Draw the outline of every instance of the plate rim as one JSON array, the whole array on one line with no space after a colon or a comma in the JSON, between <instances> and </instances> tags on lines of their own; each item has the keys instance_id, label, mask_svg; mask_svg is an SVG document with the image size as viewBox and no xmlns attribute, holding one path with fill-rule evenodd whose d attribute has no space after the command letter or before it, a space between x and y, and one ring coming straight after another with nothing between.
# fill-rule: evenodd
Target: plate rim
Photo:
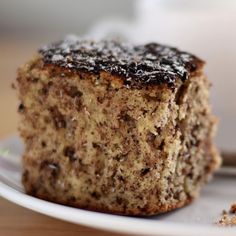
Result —
<instances>
[{"instance_id":1,"label":"plate rim","mask_svg":"<svg viewBox=\"0 0 236 236\"><path fill-rule=\"evenodd\" d=\"M227 234L227 236L235 236L236 230L232 228L226 228L196 224L192 223L187 225L183 223L156 221L142 218L131 218L133 217L115 215L79 209L43 200L20 192L0 181L0 196L16 204L39 213L58 219L72 223L83 225L85 226L112 232L141 235L155 235L159 234L164 235L187 235L193 235L195 236L207 234L209 236L222 236ZM55 214L55 208L57 208L57 214Z\"/></svg>"},{"instance_id":2,"label":"plate rim","mask_svg":"<svg viewBox=\"0 0 236 236\"><path fill-rule=\"evenodd\" d=\"M185 236L197 236L206 234L209 236L236 236L236 227L231 227L224 228L215 226L212 222L212 225L203 225L195 223L189 223L173 222L169 221L167 222L155 220L151 220L147 218L142 218L116 215L91 211L82 209L75 208L47 201L28 195L24 192L22 192L4 181L4 175L0 175L0 193L0 197L7 199L7 200L23 207L48 216L68 222L82 225L93 228L113 232L140 235L154 235ZM0 146L10 145L19 140L18 136L14 135L0 140ZM11 162L17 160L13 158L9 161ZM15 153L14 152L15 156L20 156Z\"/></svg>"}]
</instances>

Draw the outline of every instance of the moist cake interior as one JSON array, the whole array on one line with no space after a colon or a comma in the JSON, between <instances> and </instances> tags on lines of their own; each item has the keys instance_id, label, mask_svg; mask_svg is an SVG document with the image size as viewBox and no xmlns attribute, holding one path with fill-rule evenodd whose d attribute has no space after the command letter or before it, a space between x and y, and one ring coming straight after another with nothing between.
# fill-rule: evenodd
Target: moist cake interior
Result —
<instances>
[{"instance_id":1,"label":"moist cake interior","mask_svg":"<svg viewBox=\"0 0 236 236\"><path fill-rule=\"evenodd\" d=\"M67 39L41 49L35 57L19 69L17 81L20 101L19 112L21 114L20 133L25 143L25 152L23 158L24 175L22 179L27 193L51 201L82 208L125 215L152 215L181 207L191 202L199 193L200 188L211 176L221 162L213 141L217 120L212 114L209 102L209 82L203 72L203 62L194 56L170 47L154 44L133 47L113 42L87 42Z\"/></svg>"}]
</instances>

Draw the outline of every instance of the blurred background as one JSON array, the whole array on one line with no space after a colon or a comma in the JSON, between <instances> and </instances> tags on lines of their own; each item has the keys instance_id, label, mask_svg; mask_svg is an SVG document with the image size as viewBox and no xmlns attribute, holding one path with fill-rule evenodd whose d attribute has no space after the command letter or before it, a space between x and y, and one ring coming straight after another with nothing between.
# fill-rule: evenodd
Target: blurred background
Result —
<instances>
[{"instance_id":1,"label":"blurred background","mask_svg":"<svg viewBox=\"0 0 236 236\"><path fill-rule=\"evenodd\" d=\"M220 127L216 140L221 149L236 150L236 140L235 136L236 130L236 77L235 73L236 63L236 0L230 0L112 0L49 0L34 1L30 0L0 0L0 106L1 110L0 123L0 138L16 133L17 116L16 112L17 102L15 92L9 87L15 78L17 67L27 61L41 45L61 38L68 34L74 34L96 38L111 37L117 37L137 43L154 41L178 47L196 54L207 62L206 72L213 85L211 96L214 112L220 117Z\"/></svg>"},{"instance_id":2,"label":"blurred background","mask_svg":"<svg viewBox=\"0 0 236 236\"><path fill-rule=\"evenodd\" d=\"M38 1L26 0L0 0L0 107L1 111L0 122L0 138L16 133L17 121L17 116L16 112L17 106L17 99L14 90L11 89L11 84L16 77L16 72L17 68L28 60L36 51L42 45L61 38L68 34L72 34L85 35L93 27L101 21L108 19L115 19L125 21L130 21L134 16L134 1L130 0L66 0L59 1L57 0L42 0Z\"/></svg>"}]
</instances>

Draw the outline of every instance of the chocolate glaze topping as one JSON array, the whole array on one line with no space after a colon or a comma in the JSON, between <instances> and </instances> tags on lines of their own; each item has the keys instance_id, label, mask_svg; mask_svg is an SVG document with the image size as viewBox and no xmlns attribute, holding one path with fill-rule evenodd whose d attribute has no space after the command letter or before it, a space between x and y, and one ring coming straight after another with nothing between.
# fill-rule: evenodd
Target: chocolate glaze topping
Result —
<instances>
[{"instance_id":1,"label":"chocolate glaze topping","mask_svg":"<svg viewBox=\"0 0 236 236\"><path fill-rule=\"evenodd\" d=\"M74 36L70 36L62 40L43 47L39 51L42 55L45 64L51 64L72 70L95 73L98 74L102 71L108 72L114 75L120 76L123 80L126 86L133 86L161 84L166 84L172 87L178 78L183 81L187 80L191 73L195 72L204 62L191 54L180 51L175 48L162 45L155 43L151 43L143 45L132 45L113 40L104 40L96 42L94 41L81 39Z\"/></svg>"}]
</instances>

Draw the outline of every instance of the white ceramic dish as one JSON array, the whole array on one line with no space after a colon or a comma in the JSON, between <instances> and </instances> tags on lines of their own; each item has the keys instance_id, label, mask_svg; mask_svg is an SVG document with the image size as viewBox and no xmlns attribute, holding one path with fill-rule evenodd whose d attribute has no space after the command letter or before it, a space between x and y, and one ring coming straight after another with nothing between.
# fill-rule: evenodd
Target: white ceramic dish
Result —
<instances>
[{"instance_id":1,"label":"white ceramic dish","mask_svg":"<svg viewBox=\"0 0 236 236\"><path fill-rule=\"evenodd\" d=\"M191 205L179 210L169 213L153 217L143 218L118 216L114 215L100 213L73 208L45 201L29 196L25 194L20 179L21 173L20 158L22 150L22 145L17 137L13 137L0 142L0 195L8 200L27 208L40 213L63 220L74 223L92 227L116 232L129 233L137 235L174 235L189 236L193 235L224 236L236 236L236 227L229 227L225 228L217 226L215 223L221 216L222 209L228 209L233 202L236 201L236 171L232 170L230 175L221 173L216 176L213 181L204 188L200 197Z\"/></svg>"}]
</instances>

